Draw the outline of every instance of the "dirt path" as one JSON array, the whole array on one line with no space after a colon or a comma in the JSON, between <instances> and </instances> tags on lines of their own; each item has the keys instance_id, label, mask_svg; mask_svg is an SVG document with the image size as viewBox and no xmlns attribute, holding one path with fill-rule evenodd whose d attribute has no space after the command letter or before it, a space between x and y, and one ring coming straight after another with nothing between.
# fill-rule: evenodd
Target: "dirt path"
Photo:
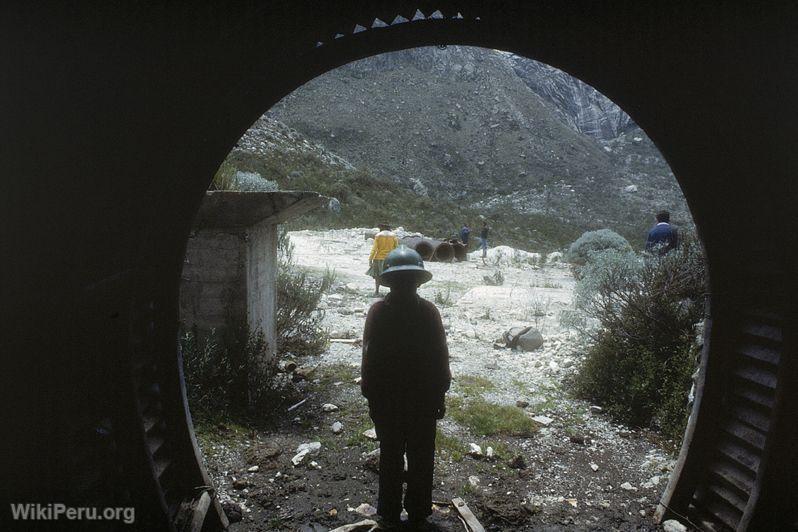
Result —
<instances>
[{"instance_id":1,"label":"dirt path","mask_svg":"<svg viewBox=\"0 0 798 532\"><path fill-rule=\"evenodd\" d=\"M651 516L674 461L653 435L613 424L590 404L568 397L565 384L581 360L577 338L559 324L559 313L570 308L574 281L566 266L552 261L542 267L517 254L513 257L493 249L487 265L478 260L452 264L428 263L435 278L420 289L421 296L438 303L448 335L454 383L448 397L448 415L439 425L434 499L443 503L462 496L488 530L538 530L568 528L591 530L655 530ZM201 444L222 500L233 501L243 509L243 520L235 530L326 530L365 518L356 510L363 504L376 504L376 458L370 454L378 445L362 433L372 427L356 379L359 374L360 349L357 345L333 342L323 355L296 362L315 369L308 381L298 384L308 401L282 418L272 432L253 432L232 425L200 428ZM335 268L338 277L334 290L324 298L325 322L333 338L359 338L373 285L372 280L364 275L370 243L364 239L362 229L320 232L304 231L290 233L298 265L320 274L326 267ZM539 350L528 352L496 348L493 343L511 326L535 325L546 339ZM442 530L463 530L450 507L438 505L431 520ZM322 448L295 466L290 462L300 443L320 442ZM500 269L505 277L503 286L484 286L483 277ZM483 456L491 446L493 458L469 456L471 443L480 445ZM324 412L323 404L336 404L336 411ZM342 423L341 433L332 432L334 422Z\"/></svg>"}]
</instances>

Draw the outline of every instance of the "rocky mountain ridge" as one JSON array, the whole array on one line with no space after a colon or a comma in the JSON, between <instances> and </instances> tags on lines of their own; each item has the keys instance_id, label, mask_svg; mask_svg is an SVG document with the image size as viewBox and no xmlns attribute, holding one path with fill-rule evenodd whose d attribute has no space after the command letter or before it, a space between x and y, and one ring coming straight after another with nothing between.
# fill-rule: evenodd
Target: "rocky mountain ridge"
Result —
<instances>
[{"instance_id":1,"label":"rocky mountain ridge","mask_svg":"<svg viewBox=\"0 0 798 532\"><path fill-rule=\"evenodd\" d=\"M298 141L313 144L324 157L337 158L377 178L396 184L416 196L448 200L480 213L502 225L524 225L529 214L586 229L608 227L635 238L650 224L653 210L668 208L679 222L689 223L689 213L676 181L655 146L624 112L593 88L557 69L503 52L476 48L451 46L442 48L420 48L380 55L346 65L308 82L276 105L246 135L253 138L276 127L283 141L291 136L280 132L284 123ZM268 149L268 141L262 146L249 145L247 150Z\"/></svg>"}]
</instances>

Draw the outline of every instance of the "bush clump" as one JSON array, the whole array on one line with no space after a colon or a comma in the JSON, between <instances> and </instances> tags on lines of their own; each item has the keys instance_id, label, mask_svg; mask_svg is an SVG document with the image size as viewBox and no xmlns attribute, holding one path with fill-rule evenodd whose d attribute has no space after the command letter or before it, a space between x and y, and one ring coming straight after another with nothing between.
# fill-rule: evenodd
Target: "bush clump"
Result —
<instances>
[{"instance_id":1,"label":"bush clump","mask_svg":"<svg viewBox=\"0 0 798 532\"><path fill-rule=\"evenodd\" d=\"M192 409L202 414L214 414L222 413L246 415L254 414L260 417L294 398L295 394L286 375L279 373L276 359L270 356L267 344L261 332L251 333L246 325L228 323L222 330L213 330L207 334L199 334L195 328L181 334L180 343L187 396Z\"/></svg>"},{"instance_id":2,"label":"bush clump","mask_svg":"<svg viewBox=\"0 0 798 532\"><path fill-rule=\"evenodd\" d=\"M632 247L626 239L614 231L607 229L584 232L577 240L572 243L566 253L565 260L577 266L582 266L589 262L593 256L605 251L612 250L619 252L632 252Z\"/></svg>"},{"instance_id":3,"label":"bush clump","mask_svg":"<svg viewBox=\"0 0 798 532\"><path fill-rule=\"evenodd\" d=\"M582 269L576 292L576 306L598 325L586 332L591 341L585 360L576 378L576 391L580 396L603 405L617 420L633 425L657 428L668 438L681 438L688 415L687 397L696 360L695 325L703 320L706 285L705 267L701 247L696 238L688 235L678 248L661 257L639 257L631 253L615 251L600 253Z\"/></svg>"},{"instance_id":4,"label":"bush clump","mask_svg":"<svg viewBox=\"0 0 798 532\"><path fill-rule=\"evenodd\" d=\"M322 353L327 343L328 335L321 325L325 313L318 306L324 293L329 291L335 281L335 272L327 269L320 280L315 280L305 271L297 268L293 260L294 247L285 231L281 231L278 240L279 259L276 281L276 326L278 354L310 355Z\"/></svg>"}]
</instances>

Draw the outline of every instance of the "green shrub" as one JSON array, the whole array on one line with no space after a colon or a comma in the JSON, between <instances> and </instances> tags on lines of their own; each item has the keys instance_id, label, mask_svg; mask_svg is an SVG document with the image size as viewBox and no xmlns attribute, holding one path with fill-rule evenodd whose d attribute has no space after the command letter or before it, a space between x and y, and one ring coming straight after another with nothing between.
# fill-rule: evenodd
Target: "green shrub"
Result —
<instances>
[{"instance_id":1,"label":"green shrub","mask_svg":"<svg viewBox=\"0 0 798 532\"><path fill-rule=\"evenodd\" d=\"M613 231L608 229L601 229L594 231L589 231L584 233L575 241L571 245L567 251L565 257L566 261L579 266L585 265L591 258L594 254L609 250L614 250L620 252L632 252L632 247L625 238Z\"/></svg>"},{"instance_id":2,"label":"green shrub","mask_svg":"<svg viewBox=\"0 0 798 532\"><path fill-rule=\"evenodd\" d=\"M180 341L186 390L189 403L196 412L212 414L226 413L255 415L262 418L283 404L293 400L295 393L288 379L278 372L276 359L271 357L262 332L251 333L246 326L229 323L222 329L201 335L195 330L183 332Z\"/></svg>"},{"instance_id":3,"label":"green shrub","mask_svg":"<svg viewBox=\"0 0 798 532\"><path fill-rule=\"evenodd\" d=\"M297 268L293 259L294 247L285 231L281 231L278 240L279 259L276 280L276 319L277 349L279 354L290 352L294 354L318 354L324 350L328 337L327 332L321 326L325 313L318 308L322 295L330 289L335 279L335 272L327 269L321 280L315 280L309 276L307 272Z\"/></svg>"},{"instance_id":4,"label":"green shrub","mask_svg":"<svg viewBox=\"0 0 798 532\"><path fill-rule=\"evenodd\" d=\"M599 324L597 328L586 331L593 342L576 378L576 390L579 395L603 405L617 420L638 426L649 426L660 429L668 438L680 438L688 416L687 397L696 358L694 326L703 319L706 284L704 262L700 245L695 238L688 235L680 247L661 257L649 257L643 260L627 253L611 252L603 253L584 268L576 290L577 307Z\"/></svg>"}]
</instances>

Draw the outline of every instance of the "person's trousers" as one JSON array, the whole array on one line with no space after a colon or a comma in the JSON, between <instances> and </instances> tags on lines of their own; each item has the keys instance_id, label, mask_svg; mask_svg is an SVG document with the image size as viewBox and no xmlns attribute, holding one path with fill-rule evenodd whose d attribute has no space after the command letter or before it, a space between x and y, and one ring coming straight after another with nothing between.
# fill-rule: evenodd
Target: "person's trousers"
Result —
<instances>
[{"instance_id":1,"label":"person's trousers","mask_svg":"<svg viewBox=\"0 0 798 532\"><path fill-rule=\"evenodd\" d=\"M404 455L407 454L407 489L404 499L404 506L411 520L424 519L432 513L432 492L436 427L436 419L430 418L395 420L375 419L375 427L380 446L379 489L377 512L382 518L391 521L398 521L402 508L402 496L404 465Z\"/></svg>"}]
</instances>

